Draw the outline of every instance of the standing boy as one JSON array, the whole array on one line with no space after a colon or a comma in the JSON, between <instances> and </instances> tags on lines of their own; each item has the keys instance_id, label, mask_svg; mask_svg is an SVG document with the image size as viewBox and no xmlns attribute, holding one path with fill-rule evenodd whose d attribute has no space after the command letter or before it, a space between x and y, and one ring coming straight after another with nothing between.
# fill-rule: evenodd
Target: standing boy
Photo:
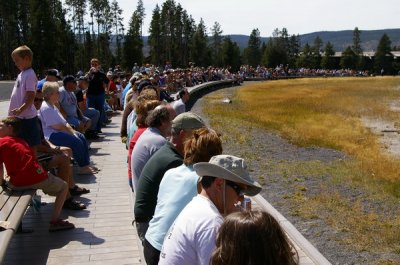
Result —
<instances>
[{"instance_id":1,"label":"standing boy","mask_svg":"<svg viewBox=\"0 0 400 265\"><path fill-rule=\"evenodd\" d=\"M21 132L18 136L25 140L33 150L36 156L36 146L40 144L40 137L38 123L37 112L33 104L35 96L37 81L36 75L34 71L31 67L32 64L33 54L30 48L24 45L17 48L12 52L11 56L17 68L21 71L16 80L11 96L8 114L10 116L16 117L20 119L22 128Z\"/></svg>"},{"instance_id":2,"label":"standing boy","mask_svg":"<svg viewBox=\"0 0 400 265\"><path fill-rule=\"evenodd\" d=\"M67 221L59 219L60 214L68 192L68 187L65 181L45 171L40 165L37 159L25 141L16 137L22 128L22 124L21 120L15 117L10 117L0 121L0 183L3 184L4 180L4 176L3 163L10 178L9 183L10 188L14 190L36 189L40 189L45 193L56 197L53 211L50 223L49 232L75 228L73 224Z\"/></svg>"}]
</instances>

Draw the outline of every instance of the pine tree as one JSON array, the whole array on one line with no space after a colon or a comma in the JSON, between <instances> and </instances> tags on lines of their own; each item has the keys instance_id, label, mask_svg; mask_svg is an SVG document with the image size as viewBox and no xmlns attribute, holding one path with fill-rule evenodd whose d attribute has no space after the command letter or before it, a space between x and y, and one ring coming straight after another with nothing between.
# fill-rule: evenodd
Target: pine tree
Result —
<instances>
[{"instance_id":1,"label":"pine tree","mask_svg":"<svg viewBox=\"0 0 400 265\"><path fill-rule=\"evenodd\" d=\"M211 29L211 41L210 45L212 60L212 64L216 66L222 66L222 43L223 39L222 35L223 31L222 32L221 25L217 22L216 21Z\"/></svg>"},{"instance_id":2,"label":"pine tree","mask_svg":"<svg viewBox=\"0 0 400 265\"><path fill-rule=\"evenodd\" d=\"M84 67L87 63L84 46L85 46L85 26L84 15L85 17L87 7L86 0L66 0L65 3L67 5L73 25L72 30L76 37L77 45L77 49L75 53L75 60L77 63L76 67L79 69L84 69Z\"/></svg>"},{"instance_id":3,"label":"pine tree","mask_svg":"<svg viewBox=\"0 0 400 265\"><path fill-rule=\"evenodd\" d=\"M355 69L357 62L357 57L353 50L349 45L342 54L341 60L340 61L340 65L342 69Z\"/></svg>"},{"instance_id":4,"label":"pine tree","mask_svg":"<svg viewBox=\"0 0 400 265\"><path fill-rule=\"evenodd\" d=\"M315 69L319 69L321 65L321 58L322 60L321 54L323 42L322 39L318 36L314 39L313 48L312 46L313 56L313 68Z\"/></svg>"},{"instance_id":5,"label":"pine tree","mask_svg":"<svg viewBox=\"0 0 400 265\"><path fill-rule=\"evenodd\" d=\"M288 59L288 63L291 67L295 67L296 61L299 55L301 46L300 40L300 36L298 35L292 35L289 40L289 50Z\"/></svg>"},{"instance_id":6,"label":"pine tree","mask_svg":"<svg viewBox=\"0 0 400 265\"><path fill-rule=\"evenodd\" d=\"M123 38L124 27L123 24L122 10L119 6L118 2L115 0L111 3L111 12L110 12L112 20L111 25L112 23L115 38L116 42L116 62L119 64L121 61L122 56L121 41Z\"/></svg>"},{"instance_id":7,"label":"pine tree","mask_svg":"<svg viewBox=\"0 0 400 265\"><path fill-rule=\"evenodd\" d=\"M248 45L245 51L246 56L248 64L254 67L258 66L260 64L261 58L261 52L260 50L261 46L261 42L260 33L258 29L258 28L254 29L253 29L251 33L248 41Z\"/></svg>"},{"instance_id":8,"label":"pine tree","mask_svg":"<svg viewBox=\"0 0 400 265\"><path fill-rule=\"evenodd\" d=\"M124 67L128 68L132 68L133 63L138 63L139 66L143 60L143 55L142 51L143 45L142 39L140 35L140 17L138 13L134 11L130 21L128 31L125 37L125 41L123 47L123 63Z\"/></svg>"},{"instance_id":9,"label":"pine tree","mask_svg":"<svg viewBox=\"0 0 400 265\"><path fill-rule=\"evenodd\" d=\"M0 0L0 54L4 55L0 61L0 74L4 74L8 78L14 78L17 73L14 69L12 60L10 55L13 49L15 49L22 42L19 42L18 29L18 1L14 1Z\"/></svg>"},{"instance_id":10,"label":"pine tree","mask_svg":"<svg viewBox=\"0 0 400 265\"><path fill-rule=\"evenodd\" d=\"M188 15L186 11L184 11L182 15L183 27L183 39L182 41L183 45L181 53L183 57L183 59L184 65L188 65L189 61L191 57L192 42L191 41L194 35L196 27L194 19L190 16Z\"/></svg>"},{"instance_id":11,"label":"pine tree","mask_svg":"<svg viewBox=\"0 0 400 265\"><path fill-rule=\"evenodd\" d=\"M89 0L90 5L89 6L91 17L96 19L96 29L97 27L96 33L93 29L93 34L92 39L96 40L96 46L97 56L101 61L105 61L108 57L109 41L109 31L112 26L108 23L110 11L110 8L108 0ZM94 21L92 21L92 30L94 27Z\"/></svg>"},{"instance_id":12,"label":"pine tree","mask_svg":"<svg viewBox=\"0 0 400 265\"><path fill-rule=\"evenodd\" d=\"M335 61L333 56L335 55L335 51L333 45L328 41L324 49L324 55L322 58L321 63L321 67L324 69L334 69L335 67Z\"/></svg>"},{"instance_id":13,"label":"pine tree","mask_svg":"<svg viewBox=\"0 0 400 265\"><path fill-rule=\"evenodd\" d=\"M307 43L303 47L301 55L297 58L296 64L298 68L304 67L305 68L311 68L314 66L313 53L314 52L312 47Z\"/></svg>"},{"instance_id":14,"label":"pine tree","mask_svg":"<svg viewBox=\"0 0 400 265\"><path fill-rule=\"evenodd\" d=\"M183 32L184 28L182 20L183 10L182 6L179 3L174 9L174 13L171 22L173 30L172 33L173 36L172 41L172 55L175 60L174 64L178 66L184 66L186 65L184 61L183 60L183 53L178 51L182 51L183 47Z\"/></svg>"},{"instance_id":15,"label":"pine tree","mask_svg":"<svg viewBox=\"0 0 400 265\"><path fill-rule=\"evenodd\" d=\"M51 0L52 4L51 7L53 11L52 16L53 14L52 20L55 26L55 32L52 33L53 41L56 45L55 56L55 64L58 65L58 68L67 74L72 74L75 70L75 57L76 45L74 32L71 29L65 18L66 18L66 12L63 7L61 1L57 0Z\"/></svg>"},{"instance_id":16,"label":"pine tree","mask_svg":"<svg viewBox=\"0 0 400 265\"><path fill-rule=\"evenodd\" d=\"M391 41L389 37L386 33L384 33L379 42L374 58L375 62L374 63L375 72L377 73L386 74L391 74L393 71L392 62L393 64L393 56L391 53Z\"/></svg>"},{"instance_id":17,"label":"pine tree","mask_svg":"<svg viewBox=\"0 0 400 265\"><path fill-rule=\"evenodd\" d=\"M136 11L140 25L140 35L143 40L143 25L145 16L145 14L146 16L144 7L143 2L142 0L138 0Z\"/></svg>"},{"instance_id":18,"label":"pine tree","mask_svg":"<svg viewBox=\"0 0 400 265\"><path fill-rule=\"evenodd\" d=\"M361 45L361 31L357 28L359 27L355 27L355 29L353 31L353 42L352 49L356 55L361 56L363 52Z\"/></svg>"},{"instance_id":19,"label":"pine tree","mask_svg":"<svg viewBox=\"0 0 400 265\"><path fill-rule=\"evenodd\" d=\"M240 53L240 49L236 42L232 42L232 41L230 37L224 37L222 47L222 55L223 65L226 67L230 66L231 67L231 71L235 72L239 70L241 63Z\"/></svg>"},{"instance_id":20,"label":"pine tree","mask_svg":"<svg viewBox=\"0 0 400 265\"><path fill-rule=\"evenodd\" d=\"M355 27L355 28L353 31L353 42L352 49L355 55L356 64L355 69L360 70L363 68L364 60L363 55L363 51L361 45L361 31L357 28L359 27Z\"/></svg>"},{"instance_id":21,"label":"pine tree","mask_svg":"<svg viewBox=\"0 0 400 265\"><path fill-rule=\"evenodd\" d=\"M174 33L173 22L175 14L175 2L172 0L168 0L163 3L160 14L160 34L162 45L162 50L161 59L164 63L169 62L173 65L175 65L175 58L174 53L177 52L173 49L174 45Z\"/></svg>"},{"instance_id":22,"label":"pine tree","mask_svg":"<svg viewBox=\"0 0 400 265\"><path fill-rule=\"evenodd\" d=\"M29 44L30 47L34 53L33 67L40 73L43 73L45 69L51 67L55 68L60 66L56 63L56 50L60 49L56 34L56 25L53 20L54 16L53 10L53 6L49 0L30 0L30 10L29 23L31 26Z\"/></svg>"},{"instance_id":23,"label":"pine tree","mask_svg":"<svg viewBox=\"0 0 400 265\"><path fill-rule=\"evenodd\" d=\"M266 45L262 54L262 63L269 67L275 67L281 65L285 65L290 64L294 65L297 56L299 52L300 43L298 38L294 35L290 37L286 28L281 29L280 31L277 27L273 32L271 37Z\"/></svg>"},{"instance_id":24,"label":"pine tree","mask_svg":"<svg viewBox=\"0 0 400 265\"><path fill-rule=\"evenodd\" d=\"M204 67L209 65L210 63L210 54L208 48L207 42L208 40L206 28L203 19L200 19L200 21L194 34L192 44L193 42L192 51L192 61L196 63L197 66L202 66Z\"/></svg>"},{"instance_id":25,"label":"pine tree","mask_svg":"<svg viewBox=\"0 0 400 265\"><path fill-rule=\"evenodd\" d=\"M157 4L154 10L153 10L151 23L150 24L148 42L150 49L150 59L153 64L157 65L161 65L162 61L161 62L162 55L161 57L162 49L163 45L161 35L161 24L160 20L161 18L160 13L160 9L158 5Z\"/></svg>"}]
</instances>

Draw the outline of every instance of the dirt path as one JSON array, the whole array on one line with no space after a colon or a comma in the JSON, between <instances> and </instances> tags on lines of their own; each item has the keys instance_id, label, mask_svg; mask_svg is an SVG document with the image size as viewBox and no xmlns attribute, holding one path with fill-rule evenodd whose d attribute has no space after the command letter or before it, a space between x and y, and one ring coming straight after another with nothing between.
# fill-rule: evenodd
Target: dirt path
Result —
<instances>
[{"instance_id":1,"label":"dirt path","mask_svg":"<svg viewBox=\"0 0 400 265\"><path fill-rule=\"evenodd\" d=\"M334 190L339 195L351 200L363 201L366 212L370 208L375 211L377 209L391 214L395 211L400 211L399 205L381 201L376 201L365 191L361 189L356 189L346 183L336 183L334 177L328 173L317 172L319 165L334 165L347 159L346 155L334 150L314 147L306 148L301 148L291 144L278 135L259 128L251 127L241 124L233 124L231 128L223 128L222 134L231 134L234 130L244 133L249 141L241 142L235 137L225 137L224 148L224 153L229 153L246 158L253 175L263 184L262 196L268 200L273 206L295 225L295 226L311 243L315 245L326 258L334 264L400 264L400 254L388 253L383 251L373 252L361 251L343 243L343 238L348 237L348 231L339 227L333 227L328 224L325 217L333 214L322 211L306 217L301 212L301 208L307 207L307 201L315 194L321 194L325 190ZM192 110L208 120L203 110L206 99L198 99ZM237 86L212 93L222 93L223 97L232 98ZM312 172L317 171L313 176L301 172ZM381 262L389 260L394 262ZM227 104L219 102L218 104Z\"/></svg>"}]
</instances>

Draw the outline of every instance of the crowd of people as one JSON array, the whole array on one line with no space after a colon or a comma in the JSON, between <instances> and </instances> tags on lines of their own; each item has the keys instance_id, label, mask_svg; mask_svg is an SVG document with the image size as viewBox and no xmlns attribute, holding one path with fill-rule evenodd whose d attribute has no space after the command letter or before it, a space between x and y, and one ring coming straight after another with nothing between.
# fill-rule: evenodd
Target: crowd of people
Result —
<instances>
[{"instance_id":1,"label":"crowd of people","mask_svg":"<svg viewBox=\"0 0 400 265\"><path fill-rule=\"evenodd\" d=\"M347 77L351 76L364 77L370 76L369 71L358 71L350 69L336 69L332 70L326 69L297 68L291 68L287 65L280 65L274 68L269 68L260 66L254 67L247 65L241 65L238 75L243 79L252 78L260 78L270 80L285 78L315 77Z\"/></svg>"},{"instance_id":2,"label":"crowd of people","mask_svg":"<svg viewBox=\"0 0 400 265\"><path fill-rule=\"evenodd\" d=\"M120 134L122 142L126 144L128 160L126 174L128 184L135 197L133 224L143 245L146 264L298 264L297 253L275 219L268 213L250 210L243 202L245 196L256 196L263 187L250 175L245 161L241 158L223 153L223 145L220 135L207 125L201 117L187 110L186 104L190 97L188 87L207 82L226 79L241 80L241 76L231 74L229 69L207 68L173 69L169 63L163 69L150 65L134 66L131 75L124 73L117 67L104 72L98 59L91 59L89 72L61 77L56 69L49 69L44 79L38 82L31 65L33 54L26 45L13 50L12 57L16 65L21 71L17 79L11 96L8 117L0 121L0 163L6 167L8 187L12 189L41 189L45 193L56 197L53 214L50 221L49 232L75 228L73 224L60 218L61 209L85 210L86 206L72 198L90 192L87 188L77 186L74 180L70 160L78 166L78 174L97 174L100 170L90 160L88 140L98 139L103 127L110 122L107 112L123 110ZM1 178L2 185L6 184L2 165ZM62 80L62 86L57 82Z\"/></svg>"}]
</instances>

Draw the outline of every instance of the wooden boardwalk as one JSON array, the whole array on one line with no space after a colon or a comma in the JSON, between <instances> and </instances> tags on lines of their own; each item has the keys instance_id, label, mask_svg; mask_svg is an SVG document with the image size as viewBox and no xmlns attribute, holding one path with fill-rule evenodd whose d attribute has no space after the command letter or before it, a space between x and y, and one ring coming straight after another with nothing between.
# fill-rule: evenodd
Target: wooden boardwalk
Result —
<instances>
[{"instance_id":1,"label":"wooden boardwalk","mask_svg":"<svg viewBox=\"0 0 400 265\"><path fill-rule=\"evenodd\" d=\"M53 264L62 265L85 264L89 265L102 264L145 264L142 254L141 244L135 229L131 224L133 218L132 195L128 188L126 162L126 151L124 145L120 142L119 131L122 114L112 117L112 123L103 129L105 137L102 141L95 141L91 143L91 157L96 166L103 170L95 176L76 176L75 178L78 184L90 189L91 193L83 195L79 199L88 205L88 209L81 211L63 210L62 216L75 224L76 229L54 233L48 233L48 223L53 206L54 198L42 194L42 201L49 203L36 212L30 206L23 220L24 227L34 229L33 233L15 235L8 249L4 265L32 265ZM273 213L284 227L286 232L295 244L299 252L301 264L309 265L314 264L331 264L325 260L312 257L314 250L320 255L303 237L300 241L292 235L302 235L293 227L286 231L286 228L292 225L284 218ZM260 198L252 203L255 207L259 207L265 210L272 211ZM0 102L0 108L4 117L8 106L8 102ZM308 248L302 246L309 244Z\"/></svg>"}]
</instances>

